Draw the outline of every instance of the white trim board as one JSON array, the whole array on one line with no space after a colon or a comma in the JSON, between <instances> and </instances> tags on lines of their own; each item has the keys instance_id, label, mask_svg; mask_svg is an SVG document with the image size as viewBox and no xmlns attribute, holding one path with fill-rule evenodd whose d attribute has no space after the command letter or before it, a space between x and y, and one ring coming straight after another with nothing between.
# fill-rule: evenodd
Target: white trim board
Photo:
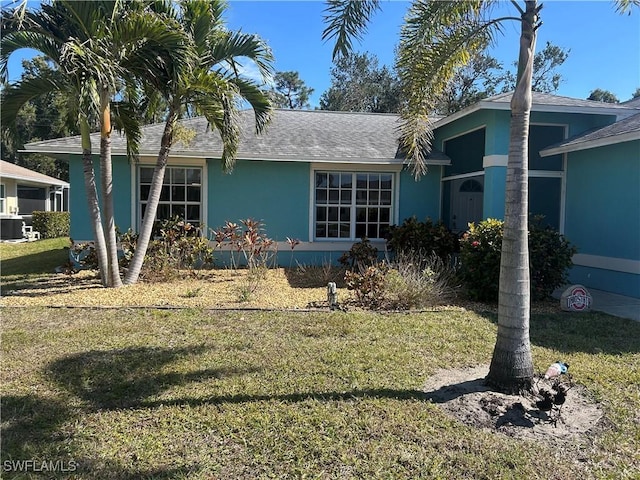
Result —
<instances>
[{"instance_id":1,"label":"white trim board","mask_svg":"<svg viewBox=\"0 0 640 480\"><path fill-rule=\"evenodd\" d=\"M595 268L633 274L640 275L640 260L635 260L584 254L575 254L572 258L574 265L578 266Z\"/></svg>"}]
</instances>

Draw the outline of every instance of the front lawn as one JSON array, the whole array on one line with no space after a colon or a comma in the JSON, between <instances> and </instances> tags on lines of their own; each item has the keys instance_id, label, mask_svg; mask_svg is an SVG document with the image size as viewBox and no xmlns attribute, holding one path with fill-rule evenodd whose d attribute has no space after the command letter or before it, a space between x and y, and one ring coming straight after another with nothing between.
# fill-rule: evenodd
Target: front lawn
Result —
<instances>
[{"instance_id":1,"label":"front lawn","mask_svg":"<svg viewBox=\"0 0 640 480\"><path fill-rule=\"evenodd\" d=\"M437 405L425 400L424 382L440 368L488 364L495 339L495 317L458 309L416 314L393 314L326 312L226 312L202 310L21 308L2 308L2 462L5 478L12 478L7 460L59 461L55 478L64 478L61 468L73 469L72 478L118 479L159 478L205 479L268 478L511 478L515 479L636 478L640 468L640 395L640 324L595 313L578 317L568 314L534 315L531 328L535 364L540 370L559 357L569 363L575 380L586 386L603 406L608 419L588 441L559 448L468 427L446 416Z\"/></svg>"}]
</instances>

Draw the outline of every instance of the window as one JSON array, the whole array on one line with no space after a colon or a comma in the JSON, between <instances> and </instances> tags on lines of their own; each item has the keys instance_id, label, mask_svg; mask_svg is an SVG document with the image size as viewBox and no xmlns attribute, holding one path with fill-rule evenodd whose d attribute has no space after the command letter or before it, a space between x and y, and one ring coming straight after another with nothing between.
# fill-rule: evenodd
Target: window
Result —
<instances>
[{"instance_id":1,"label":"window","mask_svg":"<svg viewBox=\"0 0 640 480\"><path fill-rule=\"evenodd\" d=\"M389 173L315 172L315 238L322 239L347 239L354 240L365 236L371 239L381 239L385 237L391 224L392 213L393 183L393 174Z\"/></svg>"},{"instance_id":2,"label":"window","mask_svg":"<svg viewBox=\"0 0 640 480\"><path fill-rule=\"evenodd\" d=\"M0 184L0 213L6 213L5 209L6 205L5 185L4 184Z\"/></svg>"},{"instance_id":3,"label":"window","mask_svg":"<svg viewBox=\"0 0 640 480\"><path fill-rule=\"evenodd\" d=\"M195 225L199 225L201 221L202 191L202 168L166 167L156 218L162 220L178 217ZM140 167L140 218L143 218L148 200L154 168L150 167Z\"/></svg>"}]
</instances>

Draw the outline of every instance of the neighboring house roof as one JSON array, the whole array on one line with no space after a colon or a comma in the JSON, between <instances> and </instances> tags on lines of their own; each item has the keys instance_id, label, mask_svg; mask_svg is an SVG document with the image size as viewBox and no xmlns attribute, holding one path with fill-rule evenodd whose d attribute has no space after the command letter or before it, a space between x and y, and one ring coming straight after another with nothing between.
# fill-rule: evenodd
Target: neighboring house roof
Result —
<instances>
[{"instance_id":1,"label":"neighboring house roof","mask_svg":"<svg viewBox=\"0 0 640 480\"><path fill-rule=\"evenodd\" d=\"M293 110L275 110L271 122L263 134L256 136L253 111L245 110L240 113L241 138L237 154L237 159L254 160L319 162L339 163L346 162L366 164L402 164L404 160L398 153L397 129L399 117L393 114L380 114L341 112ZM171 149L171 157L220 158L222 153L222 142L217 131L212 133L205 118L199 117L180 121L183 126L195 132L194 138L187 143L177 142ZM25 144L25 151L59 154L81 154L81 138L77 136ZM165 124L154 124L143 127L139 151L140 156L157 156ZM115 133L112 137L112 154L126 154L126 140L122 135ZM449 164L450 160L440 152L436 152L428 158L428 164ZM91 134L93 152L99 151L99 134Z\"/></svg>"},{"instance_id":2,"label":"neighboring house roof","mask_svg":"<svg viewBox=\"0 0 640 480\"><path fill-rule=\"evenodd\" d=\"M537 112L574 113L608 115L615 115L619 119L632 115L640 111L640 106L634 103L614 104L573 98L538 92L533 92L532 105L531 110ZM440 127L479 110L511 110L510 102L514 92L507 92L484 99L436 122L435 127Z\"/></svg>"},{"instance_id":3,"label":"neighboring house roof","mask_svg":"<svg viewBox=\"0 0 640 480\"><path fill-rule=\"evenodd\" d=\"M539 153L544 157L572 151L582 150L619 143L636 140L640 140L640 113L614 123L605 127L591 130L582 134L546 148Z\"/></svg>"},{"instance_id":4,"label":"neighboring house roof","mask_svg":"<svg viewBox=\"0 0 640 480\"><path fill-rule=\"evenodd\" d=\"M32 184L51 185L69 187L69 183L34 171L0 159L0 178L8 178L31 183Z\"/></svg>"}]
</instances>

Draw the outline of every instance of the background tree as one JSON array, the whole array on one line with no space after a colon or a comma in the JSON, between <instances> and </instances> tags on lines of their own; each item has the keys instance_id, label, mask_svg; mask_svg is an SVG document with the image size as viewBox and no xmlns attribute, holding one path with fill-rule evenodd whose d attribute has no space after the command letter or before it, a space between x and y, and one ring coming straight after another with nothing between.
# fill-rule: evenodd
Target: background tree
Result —
<instances>
[{"instance_id":1,"label":"background tree","mask_svg":"<svg viewBox=\"0 0 640 480\"><path fill-rule=\"evenodd\" d=\"M632 95L632 99L639 98L640 96L640 87L638 87L634 92Z\"/></svg>"},{"instance_id":2,"label":"background tree","mask_svg":"<svg viewBox=\"0 0 640 480\"><path fill-rule=\"evenodd\" d=\"M299 76L299 72L295 71L285 71L283 72L276 72L274 76L274 85L269 93L274 107L276 108L295 109L305 109L310 107L309 99L314 90L313 88L309 88Z\"/></svg>"},{"instance_id":3,"label":"background tree","mask_svg":"<svg viewBox=\"0 0 640 480\"><path fill-rule=\"evenodd\" d=\"M620 101L615 94L609 91L598 88L591 91L589 96L586 98L589 100L602 102L607 103L619 103Z\"/></svg>"},{"instance_id":4,"label":"background tree","mask_svg":"<svg viewBox=\"0 0 640 480\"><path fill-rule=\"evenodd\" d=\"M490 96L515 90L516 73L512 71L506 71L501 63L490 55L484 53L472 58L469 63L457 70L441 96L436 111L440 114L451 114ZM532 90L537 92L552 93L557 91L563 78L557 70L567 59L570 51L548 42L543 50L535 54L534 61L534 71L532 81Z\"/></svg>"},{"instance_id":5,"label":"background tree","mask_svg":"<svg viewBox=\"0 0 640 480\"><path fill-rule=\"evenodd\" d=\"M555 93L558 89L562 80L562 76L555 70L565 62L569 55L570 50L561 48L548 41L543 49L535 54L534 61L532 83L532 91L546 93ZM503 91L510 91L515 89L516 81L515 73L508 72L505 78L505 85ZM518 63L513 63L516 68Z\"/></svg>"},{"instance_id":6,"label":"background tree","mask_svg":"<svg viewBox=\"0 0 640 480\"><path fill-rule=\"evenodd\" d=\"M15 135L9 135L6 130L2 130L2 140L0 149L2 159L44 174L68 181L68 163L42 154L19 154L18 150L22 149L25 143L80 134L77 127L69 116L69 109L63 96L52 92L29 100L18 113L16 120ZM44 56L37 56L29 60L22 60L23 70L19 81L24 81L28 79L51 74L52 68Z\"/></svg>"},{"instance_id":7,"label":"background tree","mask_svg":"<svg viewBox=\"0 0 640 480\"><path fill-rule=\"evenodd\" d=\"M331 87L323 93L320 99L320 109L325 110L380 113L398 113L402 104L399 80L392 70L385 66L379 67L378 59L374 54L366 53L354 53L340 57L334 60L334 66L331 70Z\"/></svg>"}]
</instances>

